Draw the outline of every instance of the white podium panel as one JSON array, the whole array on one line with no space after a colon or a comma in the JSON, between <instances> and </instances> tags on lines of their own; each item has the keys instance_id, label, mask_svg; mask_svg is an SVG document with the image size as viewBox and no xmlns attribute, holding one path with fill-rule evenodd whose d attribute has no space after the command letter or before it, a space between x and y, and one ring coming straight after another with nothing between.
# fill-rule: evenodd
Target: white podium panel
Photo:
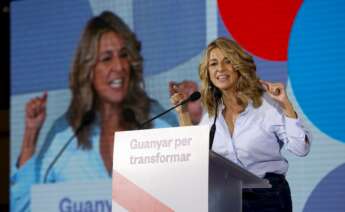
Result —
<instances>
[{"instance_id":1,"label":"white podium panel","mask_svg":"<svg viewBox=\"0 0 345 212\"><path fill-rule=\"evenodd\" d=\"M208 126L193 126L189 127L182 127L159 129L116 132L115 137L113 171L112 201L118 203L124 210L145 212L196 211L201 212L208 211L208 144L209 130ZM113 211L118 211L114 206Z\"/></svg>"}]
</instances>

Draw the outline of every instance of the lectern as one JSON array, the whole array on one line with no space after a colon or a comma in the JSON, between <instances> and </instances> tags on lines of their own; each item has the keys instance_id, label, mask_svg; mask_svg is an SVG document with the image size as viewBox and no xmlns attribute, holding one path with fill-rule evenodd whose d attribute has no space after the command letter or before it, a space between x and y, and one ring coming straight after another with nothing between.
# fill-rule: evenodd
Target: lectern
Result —
<instances>
[{"instance_id":1,"label":"lectern","mask_svg":"<svg viewBox=\"0 0 345 212\"><path fill-rule=\"evenodd\" d=\"M210 150L209 154L208 201L208 212L237 212L241 211L241 204L242 188L268 188L271 186L264 180L259 178L247 171L214 152ZM95 181L86 183L81 182L77 183L76 182L38 185L33 186L32 199L32 211L68 211L72 204L78 203L81 208L82 203L88 203L94 205L95 210L104 211L110 211L111 203L111 180ZM113 211L122 212L130 211L125 209L122 210L116 202L113 202ZM200 198L194 201L190 195L186 202L193 204L199 204ZM170 187L174 190L179 189L173 186L177 184L173 182L169 184L163 184L167 187ZM185 189L182 187L178 190L182 193L186 193ZM180 211L173 207L172 211ZM204 185L197 184L198 187L203 187ZM132 195L130 199L135 199ZM157 212L163 210L156 209ZM182 209L189 207L185 206Z\"/></svg>"},{"instance_id":2,"label":"lectern","mask_svg":"<svg viewBox=\"0 0 345 212\"><path fill-rule=\"evenodd\" d=\"M174 211L223 212L240 212L242 207L242 188L269 188L270 184L265 180L258 177L214 152L208 150L209 126L190 126L184 127L119 132L115 134L114 159L113 178L113 211L119 211L114 208L116 204L129 211L169 212Z\"/></svg>"},{"instance_id":3,"label":"lectern","mask_svg":"<svg viewBox=\"0 0 345 212\"><path fill-rule=\"evenodd\" d=\"M241 211L242 188L269 188L270 184L214 152L208 150L208 126L192 126L185 127L130 131L117 132L115 136L113 176L112 180L92 179L88 182L64 182L53 184L33 185L31 195L32 211L71 211L76 207L82 211L101 211L126 212L130 211L151 212L195 211L200 212L237 212Z\"/></svg>"},{"instance_id":4,"label":"lectern","mask_svg":"<svg viewBox=\"0 0 345 212\"><path fill-rule=\"evenodd\" d=\"M267 180L258 177L225 158L218 154L213 151L209 151L209 184L208 203L209 212L238 212L242 211L242 188L270 188L270 185Z\"/></svg>"}]
</instances>

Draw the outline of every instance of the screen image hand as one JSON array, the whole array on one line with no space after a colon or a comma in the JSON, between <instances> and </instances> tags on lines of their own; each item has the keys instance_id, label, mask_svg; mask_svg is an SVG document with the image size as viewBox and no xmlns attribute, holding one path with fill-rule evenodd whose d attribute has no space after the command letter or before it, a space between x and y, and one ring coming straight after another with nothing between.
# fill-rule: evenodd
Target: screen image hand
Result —
<instances>
[{"instance_id":1,"label":"screen image hand","mask_svg":"<svg viewBox=\"0 0 345 212\"><path fill-rule=\"evenodd\" d=\"M46 116L46 107L48 95L46 91L42 95L31 99L27 103L25 109L25 128L23 140L21 150L21 154L20 154L17 166L20 167L33 156L34 152L35 153L37 141L40 130L44 123Z\"/></svg>"}]
</instances>

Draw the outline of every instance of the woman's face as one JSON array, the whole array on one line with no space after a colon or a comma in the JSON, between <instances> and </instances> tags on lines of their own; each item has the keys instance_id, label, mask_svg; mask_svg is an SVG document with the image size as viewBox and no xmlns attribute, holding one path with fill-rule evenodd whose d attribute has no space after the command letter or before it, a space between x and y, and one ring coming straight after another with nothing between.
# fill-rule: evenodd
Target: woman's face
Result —
<instances>
[{"instance_id":1,"label":"woman's face","mask_svg":"<svg viewBox=\"0 0 345 212\"><path fill-rule=\"evenodd\" d=\"M210 79L214 86L218 88L222 91L224 91L234 89L236 82L239 78L238 74L234 69L229 59L224 56L222 52L219 48L215 48L210 51L208 66L209 75Z\"/></svg>"},{"instance_id":2,"label":"woman's face","mask_svg":"<svg viewBox=\"0 0 345 212\"><path fill-rule=\"evenodd\" d=\"M124 40L117 34L113 32L107 32L102 35L100 39L97 56L97 60L94 71L92 82L94 87L101 102L106 103L122 103L127 94L129 85L130 75L130 64L127 49L126 51Z\"/></svg>"}]
</instances>

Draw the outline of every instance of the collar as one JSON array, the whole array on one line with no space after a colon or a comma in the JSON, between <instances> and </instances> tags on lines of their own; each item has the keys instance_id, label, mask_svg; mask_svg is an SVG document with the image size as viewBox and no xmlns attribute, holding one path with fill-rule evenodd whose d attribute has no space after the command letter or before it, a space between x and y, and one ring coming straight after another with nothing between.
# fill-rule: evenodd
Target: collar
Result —
<instances>
[{"instance_id":1,"label":"collar","mask_svg":"<svg viewBox=\"0 0 345 212\"><path fill-rule=\"evenodd\" d=\"M253 110L254 108L252 100L249 100L248 104L244 110L245 111L243 111L238 115L240 116L244 115ZM223 100L221 100L220 104L220 108L218 110L218 117L220 113L221 115L222 113L225 108L225 106Z\"/></svg>"}]
</instances>

